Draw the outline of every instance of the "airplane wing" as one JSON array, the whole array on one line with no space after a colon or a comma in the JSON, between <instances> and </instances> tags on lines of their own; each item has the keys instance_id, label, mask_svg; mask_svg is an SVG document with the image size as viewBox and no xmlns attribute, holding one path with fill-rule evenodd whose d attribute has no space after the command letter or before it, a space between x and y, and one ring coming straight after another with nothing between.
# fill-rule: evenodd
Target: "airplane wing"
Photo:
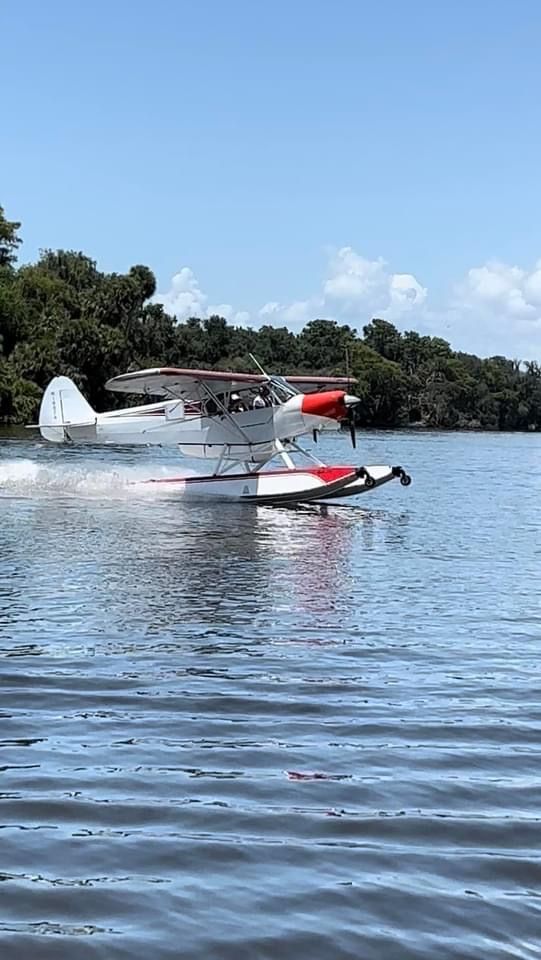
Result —
<instances>
[{"instance_id":1,"label":"airplane wing","mask_svg":"<svg viewBox=\"0 0 541 960\"><path fill-rule=\"evenodd\" d=\"M326 376L287 376L283 378L294 387L304 393L308 393L315 392L322 388L327 389L335 388L345 390L357 383L357 379L350 377Z\"/></svg>"},{"instance_id":2,"label":"airplane wing","mask_svg":"<svg viewBox=\"0 0 541 960\"><path fill-rule=\"evenodd\" d=\"M164 367L130 372L110 379L105 386L109 391L157 397L177 398L194 402L205 400L210 393L215 394L237 391L268 382L268 378L262 374L254 374ZM295 389L303 393L315 392L320 389L341 389L346 390L358 381L348 377L310 376L299 376L295 375L282 378Z\"/></svg>"},{"instance_id":3,"label":"airplane wing","mask_svg":"<svg viewBox=\"0 0 541 960\"><path fill-rule=\"evenodd\" d=\"M187 399L194 401L201 401L208 397L209 391L214 394L234 392L247 387L264 383L266 379L264 375L176 368L156 368L128 373L110 379L105 385L108 390L130 394Z\"/></svg>"}]
</instances>

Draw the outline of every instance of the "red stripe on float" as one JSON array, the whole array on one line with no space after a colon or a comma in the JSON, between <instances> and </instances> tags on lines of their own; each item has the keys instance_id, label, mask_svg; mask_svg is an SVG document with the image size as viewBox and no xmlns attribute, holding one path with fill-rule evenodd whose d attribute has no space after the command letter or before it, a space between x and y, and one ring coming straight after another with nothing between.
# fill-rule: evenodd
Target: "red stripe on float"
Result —
<instances>
[{"instance_id":1,"label":"red stripe on float","mask_svg":"<svg viewBox=\"0 0 541 960\"><path fill-rule=\"evenodd\" d=\"M229 474L166 478L158 478L140 482L145 483L192 483L208 481L221 481L249 479L264 476L274 476L284 474L296 475L301 474L319 477L325 483L331 483L347 476L355 474L356 468L352 466L335 466L331 467L300 468L293 470L287 468L267 471L260 471L250 474L243 473L239 474Z\"/></svg>"}]
</instances>

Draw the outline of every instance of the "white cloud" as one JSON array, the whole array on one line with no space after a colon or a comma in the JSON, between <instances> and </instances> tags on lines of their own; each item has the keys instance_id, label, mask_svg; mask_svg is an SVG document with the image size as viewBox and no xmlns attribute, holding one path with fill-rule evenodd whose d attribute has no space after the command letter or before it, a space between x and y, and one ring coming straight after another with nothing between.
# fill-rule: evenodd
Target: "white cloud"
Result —
<instances>
[{"instance_id":1,"label":"white cloud","mask_svg":"<svg viewBox=\"0 0 541 960\"><path fill-rule=\"evenodd\" d=\"M489 261L482 266L471 268L463 279L454 288L449 308L453 346L485 354L504 354L514 357L533 357L541 355L541 260L530 270L496 261Z\"/></svg>"},{"instance_id":2,"label":"white cloud","mask_svg":"<svg viewBox=\"0 0 541 960\"><path fill-rule=\"evenodd\" d=\"M323 286L325 303L332 306L340 319L348 319L358 322L360 316L365 318L369 315L381 315L392 321L397 320L404 314L422 307L427 295L427 291L412 274L394 274L389 271L386 263L381 257L376 260L369 260L356 253L351 247L342 247L332 258L330 264L330 274Z\"/></svg>"},{"instance_id":3,"label":"white cloud","mask_svg":"<svg viewBox=\"0 0 541 960\"><path fill-rule=\"evenodd\" d=\"M232 322L243 323L284 325L299 329L316 316L330 318L362 326L375 313L394 321L415 309L420 309L426 299L427 291L412 274L392 274L383 259L368 260L349 247L342 247L331 256L321 290L307 299L286 303L270 300L252 314L244 310L239 312L230 304L210 305L208 296L203 293L193 272L189 267L184 267L173 277L170 288L166 293L156 295L155 300L162 303L167 311L183 320L190 316L207 316L216 311Z\"/></svg>"},{"instance_id":4,"label":"white cloud","mask_svg":"<svg viewBox=\"0 0 541 960\"><path fill-rule=\"evenodd\" d=\"M308 322L316 317L322 301L317 298L312 298L311 300L295 301L290 304L281 304L275 301L268 302L257 312L256 322L278 326L282 325L296 329L300 329Z\"/></svg>"},{"instance_id":5,"label":"white cloud","mask_svg":"<svg viewBox=\"0 0 541 960\"><path fill-rule=\"evenodd\" d=\"M398 318L404 314L416 308L420 309L426 300L427 294L427 289L421 285L413 275L409 274L393 274L390 280L390 304L386 312L388 319Z\"/></svg>"},{"instance_id":6,"label":"white cloud","mask_svg":"<svg viewBox=\"0 0 541 960\"><path fill-rule=\"evenodd\" d=\"M525 294L532 303L541 305L541 260L538 260L533 271L528 275L524 287Z\"/></svg>"},{"instance_id":7,"label":"white cloud","mask_svg":"<svg viewBox=\"0 0 541 960\"><path fill-rule=\"evenodd\" d=\"M225 318L227 321L236 325L247 325L250 320L250 315L248 311L237 311L231 304L223 304L209 305L205 313L196 315L199 316L208 316L217 315Z\"/></svg>"},{"instance_id":8,"label":"white cloud","mask_svg":"<svg viewBox=\"0 0 541 960\"><path fill-rule=\"evenodd\" d=\"M167 292L157 295L155 299L180 320L193 316L205 317L217 312L234 324L258 326L268 324L299 330L310 320L321 317L347 323L359 329L374 316L382 316L403 329L411 328L445 337L455 348L487 355L502 353L511 356L532 358L541 356L541 259L530 269L494 261L472 267L460 281L453 286L448 297L438 303L431 302L426 288L413 273L393 273L382 257L372 260L364 257L348 245L337 250L330 256L320 288L306 298L290 302L271 300L250 311L225 303L212 305L190 267L184 267L175 275Z\"/></svg>"},{"instance_id":9,"label":"white cloud","mask_svg":"<svg viewBox=\"0 0 541 960\"><path fill-rule=\"evenodd\" d=\"M270 320L280 312L282 308L278 302L274 301L270 301L261 308L259 312L259 316L266 322Z\"/></svg>"},{"instance_id":10,"label":"white cloud","mask_svg":"<svg viewBox=\"0 0 541 960\"><path fill-rule=\"evenodd\" d=\"M465 280L457 288L458 295L463 297L466 303L477 304L483 306L489 306L498 313L519 317L535 314L535 307L526 300L525 289L530 279L526 271L515 266L511 266L497 262L490 262L481 267L473 268L469 270Z\"/></svg>"},{"instance_id":11,"label":"white cloud","mask_svg":"<svg viewBox=\"0 0 541 960\"><path fill-rule=\"evenodd\" d=\"M326 299L337 304L344 310L354 309L361 302L383 299L388 285L384 261L380 258L374 261L368 260L358 254L351 247L343 247L330 259L330 275L324 284L323 291Z\"/></svg>"},{"instance_id":12,"label":"white cloud","mask_svg":"<svg viewBox=\"0 0 541 960\"><path fill-rule=\"evenodd\" d=\"M165 310L181 321L193 317L206 317L215 314L222 316L232 323L241 324L249 322L249 314L245 311L236 311L232 305L224 303L214 305L209 303L209 298L201 289L200 285L191 268L184 266L172 278L170 289L164 294L159 293L153 298L155 302L163 304Z\"/></svg>"},{"instance_id":13,"label":"white cloud","mask_svg":"<svg viewBox=\"0 0 541 960\"><path fill-rule=\"evenodd\" d=\"M155 302L163 304L165 310L180 320L184 320L191 316L206 316L208 298L202 291L192 270L188 267L183 267L172 278L170 289L164 294L157 293L154 298Z\"/></svg>"}]
</instances>

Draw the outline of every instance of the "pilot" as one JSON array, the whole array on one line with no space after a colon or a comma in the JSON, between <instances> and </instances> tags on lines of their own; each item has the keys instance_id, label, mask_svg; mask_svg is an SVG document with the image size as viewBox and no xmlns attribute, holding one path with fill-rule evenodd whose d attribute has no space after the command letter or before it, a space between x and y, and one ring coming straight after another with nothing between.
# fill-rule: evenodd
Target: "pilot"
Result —
<instances>
[{"instance_id":1,"label":"pilot","mask_svg":"<svg viewBox=\"0 0 541 960\"><path fill-rule=\"evenodd\" d=\"M253 409L265 407L266 405L265 399L263 395L263 390L257 392L253 399L252 405Z\"/></svg>"}]
</instances>

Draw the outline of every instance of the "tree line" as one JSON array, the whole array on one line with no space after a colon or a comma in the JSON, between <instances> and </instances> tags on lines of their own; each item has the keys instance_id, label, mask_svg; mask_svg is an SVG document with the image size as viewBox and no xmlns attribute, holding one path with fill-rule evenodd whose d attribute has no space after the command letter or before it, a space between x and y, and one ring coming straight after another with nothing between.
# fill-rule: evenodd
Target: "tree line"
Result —
<instances>
[{"instance_id":1,"label":"tree line","mask_svg":"<svg viewBox=\"0 0 541 960\"><path fill-rule=\"evenodd\" d=\"M8 220L0 206L0 423L35 422L43 389L55 374L71 376L97 410L111 408L122 401L103 390L106 379L125 371L163 365L253 371L252 353L263 367L274 373L350 374L359 379L355 391L362 401L355 412L359 426L384 428L414 425L445 429L541 430L541 368L536 362L524 363L499 356L483 358L453 350L446 340L409 331L401 334L393 324L378 318L364 326L362 336L351 326L316 318L296 334L286 328L265 325L257 329L234 326L218 315L178 322L152 299L156 291L155 277L148 267L136 264L125 274L100 272L92 259L81 252L42 250L36 263L17 265L20 223Z\"/></svg>"}]
</instances>

